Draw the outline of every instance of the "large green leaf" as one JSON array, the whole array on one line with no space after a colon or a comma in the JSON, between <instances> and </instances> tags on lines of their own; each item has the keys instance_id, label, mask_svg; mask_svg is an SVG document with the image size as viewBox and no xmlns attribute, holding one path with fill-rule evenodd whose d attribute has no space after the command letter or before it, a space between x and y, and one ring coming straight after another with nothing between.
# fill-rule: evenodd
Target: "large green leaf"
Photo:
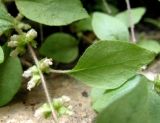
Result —
<instances>
[{"instance_id":1,"label":"large green leaf","mask_svg":"<svg viewBox=\"0 0 160 123\"><path fill-rule=\"evenodd\" d=\"M130 20L131 19L132 24L136 24L140 21L146 10L146 9L142 7L138 7L138 8L131 9L131 18L129 19L128 10L122 12L116 15L116 18L121 20L127 27L130 27Z\"/></svg>"},{"instance_id":2,"label":"large green leaf","mask_svg":"<svg viewBox=\"0 0 160 123\"><path fill-rule=\"evenodd\" d=\"M21 64L18 58L14 58L6 55L6 57L4 63L0 64L0 106L2 106L6 104L11 101L11 100L17 92L19 90L21 83L22 69Z\"/></svg>"},{"instance_id":3,"label":"large green leaf","mask_svg":"<svg viewBox=\"0 0 160 123\"><path fill-rule=\"evenodd\" d=\"M0 62L1 64L4 60L4 55L3 50L0 45Z\"/></svg>"},{"instance_id":4,"label":"large green leaf","mask_svg":"<svg viewBox=\"0 0 160 123\"><path fill-rule=\"evenodd\" d=\"M42 45L42 47L40 49L40 53L55 60L59 62L67 63L71 62L77 58L78 54L78 42L75 38L68 34L64 33L55 33L48 37Z\"/></svg>"},{"instance_id":5,"label":"large green leaf","mask_svg":"<svg viewBox=\"0 0 160 123\"><path fill-rule=\"evenodd\" d=\"M96 123L136 123L141 123L143 122L148 123L148 118L147 120L148 115L149 114L145 112L146 110L146 103L148 94L147 93L147 80L144 79L146 78L140 78L140 76L139 76L135 78L135 80L128 81L125 85L123 85L122 89L115 90L115 92L112 92L112 91L107 94L107 92L104 96L105 100L107 97L106 97L108 94L108 99L106 102L106 108L101 112L97 118L97 119ZM108 101L110 102L107 102Z\"/></svg>"},{"instance_id":6,"label":"large green leaf","mask_svg":"<svg viewBox=\"0 0 160 123\"><path fill-rule=\"evenodd\" d=\"M12 16L9 15L7 11L6 11L2 8L0 8L0 34L1 34L5 31L11 28L13 28L14 24L14 20Z\"/></svg>"},{"instance_id":7,"label":"large green leaf","mask_svg":"<svg viewBox=\"0 0 160 123\"><path fill-rule=\"evenodd\" d=\"M71 23L74 21L76 21L87 17L88 15L84 8L82 6L80 0L16 0L16 4L19 10L23 15L32 20L40 23L53 26L66 25Z\"/></svg>"},{"instance_id":8,"label":"large green leaf","mask_svg":"<svg viewBox=\"0 0 160 123\"><path fill-rule=\"evenodd\" d=\"M92 45L87 49L79 60L77 64L73 69L69 71L69 74L87 84L94 87L109 89L117 88L125 82L130 78L135 75L140 68L141 67L146 64L153 60L155 54L149 51L130 43L117 41L100 41Z\"/></svg>"},{"instance_id":9,"label":"large green leaf","mask_svg":"<svg viewBox=\"0 0 160 123\"><path fill-rule=\"evenodd\" d=\"M6 10L5 6L2 1L3 0L0 0L0 8L4 10L5 12Z\"/></svg>"},{"instance_id":10,"label":"large green leaf","mask_svg":"<svg viewBox=\"0 0 160 123\"><path fill-rule=\"evenodd\" d=\"M118 88L116 89L111 90L104 92L103 92L98 98L96 93L95 95L95 92L96 90L99 91L99 88L97 89L91 90L94 91L94 94L92 91L92 95L90 96L95 97L96 97L96 99L93 103L93 107L97 112L101 112L103 110L107 107L108 107L115 101L122 97L128 93L130 93L137 85L138 84L139 84L141 77L140 76L134 77L134 79L132 79L127 82ZM99 93L102 91L98 92Z\"/></svg>"},{"instance_id":11,"label":"large green leaf","mask_svg":"<svg viewBox=\"0 0 160 123\"><path fill-rule=\"evenodd\" d=\"M96 123L144 123L159 123L160 119L159 115L160 113L160 97L153 89L153 84L148 82L150 81L145 78L146 77L140 76L138 76L134 79L129 81L121 87L122 89L115 90L104 94L104 96L106 103L106 107L103 107L104 110L101 112L100 113L97 118ZM108 94L108 98L107 100L107 96ZM101 98L99 100L103 98L101 96ZM100 108L98 107L97 107L98 109Z\"/></svg>"},{"instance_id":12,"label":"large green leaf","mask_svg":"<svg viewBox=\"0 0 160 123\"><path fill-rule=\"evenodd\" d=\"M160 54L160 43L159 45L158 41L150 40L142 40L144 41L140 41L136 44L146 49L154 52L158 54L159 52Z\"/></svg>"},{"instance_id":13,"label":"large green leaf","mask_svg":"<svg viewBox=\"0 0 160 123\"><path fill-rule=\"evenodd\" d=\"M118 19L109 15L102 13L96 12L93 14L92 25L93 29L98 38L102 40L120 40L125 41L129 40L129 34L127 26Z\"/></svg>"}]
</instances>

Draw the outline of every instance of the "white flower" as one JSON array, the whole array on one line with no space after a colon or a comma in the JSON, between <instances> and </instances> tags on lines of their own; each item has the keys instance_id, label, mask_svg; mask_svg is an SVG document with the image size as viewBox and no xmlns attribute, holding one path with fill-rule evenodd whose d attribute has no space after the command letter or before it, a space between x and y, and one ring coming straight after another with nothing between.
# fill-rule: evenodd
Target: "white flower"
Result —
<instances>
[{"instance_id":1,"label":"white flower","mask_svg":"<svg viewBox=\"0 0 160 123\"><path fill-rule=\"evenodd\" d=\"M18 38L19 36L15 34L14 35L10 37L11 42L12 41L14 41L18 40Z\"/></svg>"},{"instance_id":2,"label":"white flower","mask_svg":"<svg viewBox=\"0 0 160 123\"><path fill-rule=\"evenodd\" d=\"M33 39L37 37L37 33L36 30L32 29L31 29L27 32L26 37L29 38Z\"/></svg>"},{"instance_id":3,"label":"white flower","mask_svg":"<svg viewBox=\"0 0 160 123\"><path fill-rule=\"evenodd\" d=\"M8 44L9 47L16 47L18 43L17 41L9 41Z\"/></svg>"},{"instance_id":4,"label":"white flower","mask_svg":"<svg viewBox=\"0 0 160 123\"><path fill-rule=\"evenodd\" d=\"M30 90L36 86L36 85L40 80L40 76L38 75L34 75L28 83L27 85L27 89L30 91L32 91Z\"/></svg>"},{"instance_id":5,"label":"white flower","mask_svg":"<svg viewBox=\"0 0 160 123\"><path fill-rule=\"evenodd\" d=\"M53 64L52 61L51 57L50 59L46 58L45 58L43 62L44 64L48 66Z\"/></svg>"},{"instance_id":6,"label":"white flower","mask_svg":"<svg viewBox=\"0 0 160 123\"><path fill-rule=\"evenodd\" d=\"M23 77L27 78L31 76L32 76L32 72L31 69L28 69L25 71L24 72L22 75Z\"/></svg>"}]
</instances>

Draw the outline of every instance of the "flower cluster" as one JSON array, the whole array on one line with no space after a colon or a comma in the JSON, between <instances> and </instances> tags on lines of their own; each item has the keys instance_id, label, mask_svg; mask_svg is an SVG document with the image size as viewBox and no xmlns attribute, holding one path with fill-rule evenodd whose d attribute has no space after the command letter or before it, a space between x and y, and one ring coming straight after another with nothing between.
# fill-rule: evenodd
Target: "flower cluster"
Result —
<instances>
[{"instance_id":1,"label":"flower cluster","mask_svg":"<svg viewBox=\"0 0 160 123\"><path fill-rule=\"evenodd\" d=\"M57 113L58 117L60 117L64 115L73 115L72 106L70 105L69 104L70 99L71 101L70 97L66 96L64 96L57 98L53 99L52 103L53 107ZM50 109L49 104L46 103L44 104L36 110L34 116L38 118L43 117L48 118L51 114L51 107Z\"/></svg>"},{"instance_id":2,"label":"flower cluster","mask_svg":"<svg viewBox=\"0 0 160 123\"><path fill-rule=\"evenodd\" d=\"M27 33L19 34L20 35L13 34L15 35L11 36L9 43L8 41L8 46L12 48L14 48L14 49L11 53L10 55L12 56L16 56L20 54L20 55L24 53L25 53L26 49L27 48L25 48L27 44L30 44L34 47L36 47L36 42L33 40L37 37L37 33L34 29L30 29Z\"/></svg>"},{"instance_id":3,"label":"flower cluster","mask_svg":"<svg viewBox=\"0 0 160 123\"><path fill-rule=\"evenodd\" d=\"M24 72L22 76L26 78L32 77L31 78L29 82L28 81L27 89L30 90L40 83L40 76L39 71L36 65L33 66L29 68L25 71ZM39 61L39 66L38 66L40 70L44 73L49 73L50 67L51 64L52 66L52 59L45 58Z\"/></svg>"}]
</instances>

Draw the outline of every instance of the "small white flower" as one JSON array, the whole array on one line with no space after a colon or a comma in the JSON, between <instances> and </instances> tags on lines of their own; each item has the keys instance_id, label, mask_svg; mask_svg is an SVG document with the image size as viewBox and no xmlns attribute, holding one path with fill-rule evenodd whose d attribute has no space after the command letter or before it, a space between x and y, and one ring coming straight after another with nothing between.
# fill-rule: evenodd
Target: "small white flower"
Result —
<instances>
[{"instance_id":1,"label":"small white flower","mask_svg":"<svg viewBox=\"0 0 160 123\"><path fill-rule=\"evenodd\" d=\"M62 99L64 102L69 102L71 100L70 97L64 95L63 94Z\"/></svg>"},{"instance_id":2,"label":"small white flower","mask_svg":"<svg viewBox=\"0 0 160 123\"><path fill-rule=\"evenodd\" d=\"M53 64L52 61L51 57L50 59L46 58L45 58L43 62L44 64L48 66Z\"/></svg>"},{"instance_id":3,"label":"small white flower","mask_svg":"<svg viewBox=\"0 0 160 123\"><path fill-rule=\"evenodd\" d=\"M11 42L12 41L14 41L18 40L18 38L19 36L15 34L14 35L10 37Z\"/></svg>"},{"instance_id":4,"label":"small white flower","mask_svg":"<svg viewBox=\"0 0 160 123\"><path fill-rule=\"evenodd\" d=\"M16 47L18 43L17 41L9 41L8 44L9 47Z\"/></svg>"},{"instance_id":5,"label":"small white flower","mask_svg":"<svg viewBox=\"0 0 160 123\"><path fill-rule=\"evenodd\" d=\"M24 72L22 75L23 77L27 78L31 76L32 76L32 72L31 69L28 69L25 71Z\"/></svg>"},{"instance_id":6,"label":"small white flower","mask_svg":"<svg viewBox=\"0 0 160 123\"><path fill-rule=\"evenodd\" d=\"M31 29L27 32L26 37L29 38L33 39L37 37L37 33L36 30L32 29Z\"/></svg>"},{"instance_id":7,"label":"small white flower","mask_svg":"<svg viewBox=\"0 0 160 123\"><path fill-rule=\"evenodd\" d=\"M38 75L34 75L28 83L27 86L27 88L30 92L32 88L34 88L39 81L40 80L40 76Z\"/></svg>"},{"instance_id":8,"label":"small white flower","mask_svg":"<svg viewBox=\"0 0 160 123\"><path fill-rule=\"evenodd\" d=\"M27 89L30 91L32 91L30 90L36 86L35 80L34 82L34 79L31 79L28 83L27 85Z\"/></svg>"}]
</instances>

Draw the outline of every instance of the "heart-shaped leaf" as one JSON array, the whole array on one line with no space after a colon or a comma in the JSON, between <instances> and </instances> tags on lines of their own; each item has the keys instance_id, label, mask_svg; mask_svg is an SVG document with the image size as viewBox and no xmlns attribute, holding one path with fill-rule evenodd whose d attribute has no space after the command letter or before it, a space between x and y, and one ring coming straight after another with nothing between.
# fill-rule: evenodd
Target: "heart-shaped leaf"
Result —
<instances>
[{"instance_id":1,"label":"heart-shaped leaf","mask_svg":"<svg viewBox=\"0 0 160 123\"><path fill-rule=\"evenodd\" d=\"M117 41L100 41L92 45L87 49L79 60L77 64L73 69L69 71L69 74L87 84L93 87L95 87L107 89L111 89L116 88L123 84L124 83L130 78L135 75L140 68L144 65L149 63L149 62L153 60L155 54L149 51L130 43Z\"/></svg>"},{"instance_id":2,"label":"heart-shaped leaf","mask_svg":"<svg viewBox=\"0 0 160 123\"><path fill-rule=\"evenodd\" d=\"M131 9L131 21L133 25L134 23L134 25L138 23L140 21L146 10L146 9L142 7L138 7L138 8ZM130 27L131 23L130 25L129 13L128 15L128 10L127 10L125 11L124 11L116 15L116 18L120 20L122 21L120 22L122 22L128 27Z\"/></svg>"},{"instance_id":3,"label":"heart-shaped leaf","mask_svg":"<svg viewBox=\"0 0 160 123\"><path fill-rule=\"evenodd\" d=\"M92 24L93 29L95 34L96 34L99 39L104 40L117 40L128 41L129 39L129 34L127 26L122 22L118 19L114 17L103 13L97 12L96 11L93 15Z\"/></svg>"},{"instance_id":4,"label":"heart-shaped leaf","mask_svg":"<svg viewBox=\"0 0 160 123\"><path fill-rule=\"evenodd\" d=\"M25 16L30 19L39 23L45 24L48 25L55 26L66 25L78 20L88 17L88 15L84 8L82 6L80 0L43 0L16 0L16 4L20 12Z\"/></svg>"},{"instance_id":5,"label":"heart-shaped leaf","mask_svg":"<svg viewBox=\"0 0 160 123\"><path fill-rule=\"evenodd\" d=\"M68 63L73 61L77 58L78 54L78 42L75 38L68 34L64 33L55 33L48 37L42 45L41 49L40 47L40 52L41 54L51 58L54 60L59 61L57 62Z\"/></svg>"},{"instance_id":6,"label":"heart-shaped leaf","mask_svg":"<svg viewBox=\"0 0 160 123\"><path fill-rule=\"evenodd\" d=\"M4 55L3 50L0 45L0 62L1 64L4 60Z\"/></svg>"},{"instance_id":7,"label":"heart-shaped leaf","mask_svg":"<svg viewBox=\"0 0 160 123\"><path fill-rule=\"evenodd\" d=\"M19 90L21 83L22 73L22 69L21 64L18 58L14 58L6 55L5 61L1 64L0 65L0 106L2 106L6 104L11 101L11 100L17 92Z\"/></svg>"}]
</instances>

